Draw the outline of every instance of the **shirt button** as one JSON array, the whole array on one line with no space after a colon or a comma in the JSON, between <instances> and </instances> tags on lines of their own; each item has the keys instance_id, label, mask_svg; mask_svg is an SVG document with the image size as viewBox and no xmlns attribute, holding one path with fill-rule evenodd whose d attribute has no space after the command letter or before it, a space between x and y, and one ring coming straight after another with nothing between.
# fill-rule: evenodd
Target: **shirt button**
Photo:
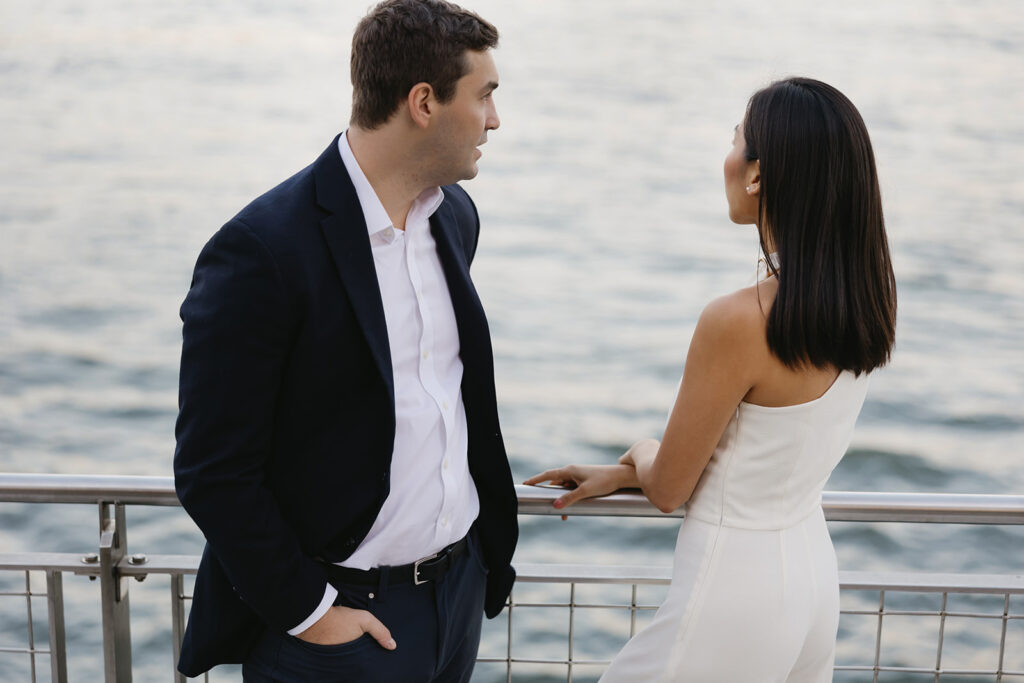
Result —
<instances>
[{"instance_id":1,"label":"shirt button","mask_svg":"<svg viewBox=\"0 0 1024 683\"><path fill-rule=\"evenodd\" d=\"M447 470L449 466L449 461L446 457L443 461L443 469Z\"/></svg>"},{"instance_id":2,"label":"shirt button","mask_svg":"<svg viewBox=\"0 0 1024 683\"><path fill-rule=\"evenodd\" d=\"M429 351L425 351L422 353L422 357L423 359L427 359L429 355Z\"/></svg>"},{"instance_id":3,"label":"shirt button","mask_svg":"<svg viewBox=\"0 0 1024 683\"><path fill-rule=\"evenodd\" d=\"M447 401L443 401L442 404L442 406L444 410L448 410L449 409L449 405Z\"/></svg>"}]
</instances>

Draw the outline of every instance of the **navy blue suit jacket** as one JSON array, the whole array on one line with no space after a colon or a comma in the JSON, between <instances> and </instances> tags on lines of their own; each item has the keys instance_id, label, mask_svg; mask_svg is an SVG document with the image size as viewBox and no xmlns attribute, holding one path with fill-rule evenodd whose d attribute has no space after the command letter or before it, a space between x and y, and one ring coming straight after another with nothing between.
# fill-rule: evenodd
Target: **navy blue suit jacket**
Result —
<instances>
[{"instance_id":1,"label":"navy blue suit jacket","mask_svg":"<svg viewBox=\"0 0 1024 683\"><path fill-rule=\"evenodd\" d=\"M302 622L321 603L326 583L325 569L314 558L338 561L348 557L364 539L387 495L395 426L393 380L385 320L368 234L356 192L341 160L336 139L314 163L251 203L214 235L201 252L181 314L184 325L174 471L178 498L208 539L196 581L191 612L178 666L181 672L193 677L217 664L243 661L264 627L285 631ZM469 466L482 506L476 523L489 571L485 610L490 618L500 612L515 578L510 564L517 537L517 504L497 416L491 348L486 318L468 273L480 229L474 203L459 186L448 186L430 224L455 311L464 371L462 391L467 416Z\"/></svg>"}]
</instances>

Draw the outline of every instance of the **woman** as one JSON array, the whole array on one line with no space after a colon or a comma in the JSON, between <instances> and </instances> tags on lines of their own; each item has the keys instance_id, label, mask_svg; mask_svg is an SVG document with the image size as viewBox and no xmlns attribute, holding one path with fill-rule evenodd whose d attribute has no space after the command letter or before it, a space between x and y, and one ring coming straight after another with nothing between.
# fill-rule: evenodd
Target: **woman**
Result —
<instances>
[{"instance_id":1,"label":"woman","mask_svg":"<svg viewBox=\"0 0 1024 683\"><path fill-rule=\"evenodd\" d=\"M661 442L641 439L612 466L569 466L535 475L526 484L549 482L574 488L553 503L557 509L622 488L639 487L653 504L666 513L686 503L687 513L678 535L670 593L649 626L628 643L601 679L604 683L661 681L812 682L831 681L839 607L836 560L820 505L821 489L847 448L867 389L868 373L887 362L894 342L896 297L872 149L862 118L847 98L827 84L802 77L779 81L753 95L723 167L731 221L756 225L769 276L757 284L712 301L701 314L689 348L681 385Z\"/></svg>"}]
</instances>

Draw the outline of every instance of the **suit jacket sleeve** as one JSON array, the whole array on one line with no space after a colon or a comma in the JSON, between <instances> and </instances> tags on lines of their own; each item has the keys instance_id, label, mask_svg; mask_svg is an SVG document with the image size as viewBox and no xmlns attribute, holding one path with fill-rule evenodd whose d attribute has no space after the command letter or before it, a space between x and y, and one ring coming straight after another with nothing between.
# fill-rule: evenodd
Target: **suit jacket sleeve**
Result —
<instances>
[{"instance_id":1,"label":"suit jacket sleeve","mask_svg":"<svg viewBox=\"0 0 1024 683\"><path fill-rule=\"evenodd\" d=\"M176 452L174 462L176 489L183 506L205 534L212 554L223 568L237 594L268 624L284 632L301 623L320 604L327 581L325 571L302 551L300 543L283 518L271 491L264 485L265 464L271 452L275 411L292 329L289 299L284 281L267 246L237 218L223 227L201 251L190 290L181 308L183 336Z\"/></svg>"}]
</instances>

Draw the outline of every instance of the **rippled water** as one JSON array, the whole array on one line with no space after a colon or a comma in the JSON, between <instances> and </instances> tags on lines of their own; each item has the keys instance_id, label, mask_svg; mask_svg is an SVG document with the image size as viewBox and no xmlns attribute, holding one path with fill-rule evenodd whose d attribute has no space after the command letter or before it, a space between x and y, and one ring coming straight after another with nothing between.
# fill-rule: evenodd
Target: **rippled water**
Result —
<instances>
[{"instance_id":1,"label":"rippled water","mask_svg":"<svg viewBox=\"0 0 1024 683\"><path fill-rule=\"evenodd\" d=\"M720 165L749 93L774 78L798 72L832 82L859 105L875 142L900 294L898 344L891 366L876 375L851 450L829 484L830 489L1020 493L1024 488L1020 443L1024 428L1024 115L1024 9L1017 0L867 2L566 2L481 0L469 4L501 28L499 130L489 137L478 178L468 184L485 224L473 274L492 321L502 424L517 478L566 461L610 461L639 436L658 434L671 402L692 328L704 302L752 281L757 254L753 231L727 222ZM0 12L0 471L170 475L180 333L177 314L198 250L216 228L253 197L311 161L344 125L348 114L347 50L351 29L369 2L92 2L5 0ZM842 567L1019 573L1024 562L1024 539L1016 529L835 524L833 531ZM519 561L669 562L675 528L662 521L524 519ZM0 505L0 549L77 551L96 547L95 511ZM136 679L166 681L171 667L165 586L155 580L132 587ZM97 585L68 577L72 681L99 678ZM199 552L200 540L181 511L130 510L130 545L150 552ZM23 642L23 608L0 603L0 647ZM951 634L967 662L987 656L971 634ZM586 647L603 657L619 642L598 626ZM901 662L920 636L909 631L886 652ZM21 659L0 656L0 679L24 676ZM539 652L550 646L539 632L524 637Z\"/></svg>"}]
</instances>

